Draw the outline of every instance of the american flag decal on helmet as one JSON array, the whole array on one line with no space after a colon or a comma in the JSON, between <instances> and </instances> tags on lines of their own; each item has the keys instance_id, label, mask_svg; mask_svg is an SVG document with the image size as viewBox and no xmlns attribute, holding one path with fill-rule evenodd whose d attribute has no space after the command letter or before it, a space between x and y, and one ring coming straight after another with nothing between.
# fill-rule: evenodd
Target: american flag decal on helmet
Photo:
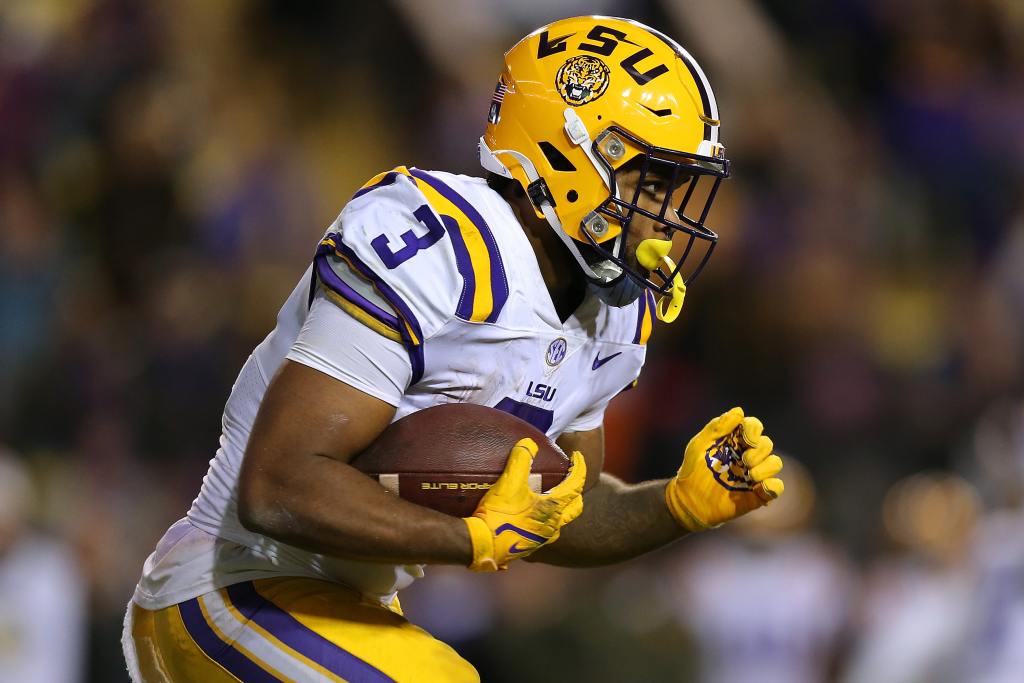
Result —
<instances>
[{"instance_id":1,"label":"american flag decal on helmet","mask_svg":"<svg viewBox=\"0 0 1024 683\"><path fill-rule=\"evenodd\" d=\"M500 108L508 88L504 81L499 79L492 97L488 117L488 123L495 124L500 120Z\"/></svg>"}]
</instances>

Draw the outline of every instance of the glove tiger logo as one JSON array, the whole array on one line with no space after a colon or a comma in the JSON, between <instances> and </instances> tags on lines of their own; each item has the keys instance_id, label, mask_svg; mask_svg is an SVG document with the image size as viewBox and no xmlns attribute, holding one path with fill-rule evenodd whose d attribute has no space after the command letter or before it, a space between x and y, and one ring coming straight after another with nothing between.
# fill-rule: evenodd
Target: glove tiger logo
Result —
<instances>
[{"instance_id":1,"label":"glove tiger logo","mask_svg":"<svg viewBox=\"0 0 1024 683\"><path fill-rule=\"evenodd\" d=\"M706 452L705 461L715 480L726 489L733 491L752 491L752 483L742 462L739 448L737 435L731 434L716 441Z\"/></svg>"},{"instance_id":2,"label":"glove tiger logo","mask_svg":"<svg viewBox=\"0 0 1024 683\"><path fill-rule=\"evenodd\" d=\"M604 62L597 58L585 55L581 55L570 58L556 73L556 88L565 102L572 106L580 106L596 100L607 91L610 80L610 69Z\"/></svg>"}]
</instances>

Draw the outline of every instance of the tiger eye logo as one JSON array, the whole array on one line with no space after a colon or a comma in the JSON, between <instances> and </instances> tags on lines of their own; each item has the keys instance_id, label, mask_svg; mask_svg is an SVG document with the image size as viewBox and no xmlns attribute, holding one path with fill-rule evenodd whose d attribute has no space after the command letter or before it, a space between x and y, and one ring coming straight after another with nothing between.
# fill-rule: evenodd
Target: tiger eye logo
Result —
<instances>
[{"instance_id":1,"label":"tiger eye logo","mask_svg":"<svg viewBox=\"0 0 1024 683\"><path fill-rule=\"evenodd\" d=\"M607 90L610 78L610 71L607 65L595 57L581 55L570 58L558 71L556 77L556 88L565 102L573 106L580 106L596 100Z\"/></svg>"}]
</instances>

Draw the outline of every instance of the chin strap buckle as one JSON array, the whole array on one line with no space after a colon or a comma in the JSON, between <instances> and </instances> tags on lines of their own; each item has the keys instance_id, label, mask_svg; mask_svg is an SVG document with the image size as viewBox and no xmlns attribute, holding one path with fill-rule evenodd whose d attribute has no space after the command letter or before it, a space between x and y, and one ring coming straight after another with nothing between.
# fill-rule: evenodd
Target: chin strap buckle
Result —
<instances>
[{"instance_id":1,"label":"chin strap buckle","mask_svg":"<svg viewBox=\"0 0 1024 683\"><path fill-rule=\"evenodd\" d=\"M539 178L529 183L527 187L527 194L532 202L539 210L546 201L551 207L555 207L555 200L543 178Z\"/></svg>"}]
</instances>

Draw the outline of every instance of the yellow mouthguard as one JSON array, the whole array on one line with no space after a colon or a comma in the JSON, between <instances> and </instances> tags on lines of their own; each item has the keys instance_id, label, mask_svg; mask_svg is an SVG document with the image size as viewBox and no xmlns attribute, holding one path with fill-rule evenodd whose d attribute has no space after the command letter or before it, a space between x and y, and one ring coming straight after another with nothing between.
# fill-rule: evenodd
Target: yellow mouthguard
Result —
<instances>
[{"instance_id":1,"label":"yellow mouthguard","mask_svg":"<svg viewBox=\"0 0 1024 683\"><path fill-rule=\"evenodd\" d=\"M672 240L650 239L642 240L636 249L636 257L638 262L641 266L649 271L656 270L672 248Z\"/></svg>"},{"instance_id":2,"label":"yellow mouthguard","mask_svg":"<svg viewBox=\"0 0 1024 683\"><path fill-rule=\"evenodd\" d=\"M647 270L653 271L664 265L671 274L675 269L676 265L668 255L672 245L671 240L645 239L637 246L636 255L638 263ZM681 310L686 292L686 287L680 275L676 274L673 279L671 293L660 297L656 307L656 314L659 320L668 323L675 321Z\"/></svg>"}]
</instances>

